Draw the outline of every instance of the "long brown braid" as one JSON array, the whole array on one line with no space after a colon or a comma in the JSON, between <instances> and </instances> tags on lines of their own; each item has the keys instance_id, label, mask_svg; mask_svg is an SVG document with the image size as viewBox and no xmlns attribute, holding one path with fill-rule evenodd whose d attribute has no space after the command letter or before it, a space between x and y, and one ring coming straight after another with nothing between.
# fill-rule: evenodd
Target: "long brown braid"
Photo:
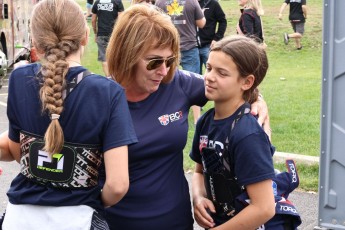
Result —
<instances>
[{"instance_id":1,"label":"long brown braid","mask_svg":"<svg viewBox=\"0 0 345 230\"><path fill-rule=\"evenodd\" d=\"M86 30L86 22L82 11L79 5L73 0L43 0L36 5L32 15L31 26L32 36L34 40L34 44L39 51L45 55L42 60L42 66L41 73L43 77L43 84L40 90L40 95L43 113L47 111L52 120L46 131L44 138L45 142L44 150L52 154L61 151L64 141L64 134L59 122L59 117L63 110L63 100L62 93L65 87L65 77L68 71L69 65L66 59L69 55L77 52L80 48L82 40L85 38Z\"/></svg>"}]
</instances>

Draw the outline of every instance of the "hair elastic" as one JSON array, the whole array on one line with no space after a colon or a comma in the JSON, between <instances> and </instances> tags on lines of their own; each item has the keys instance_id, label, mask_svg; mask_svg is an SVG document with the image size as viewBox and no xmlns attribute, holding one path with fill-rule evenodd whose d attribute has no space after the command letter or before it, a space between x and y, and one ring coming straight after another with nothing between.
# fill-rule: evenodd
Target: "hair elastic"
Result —
<instances>
[{"instance_id":1,"label":"hair elastic","mask_svg":"<svg viewBox=\"0 0 345 230\"><path fill-rule=\"evenodd\" d=\"M59 119L60 115L58 114L51 114L51 120Z\"/></svg>"}]
</instances>

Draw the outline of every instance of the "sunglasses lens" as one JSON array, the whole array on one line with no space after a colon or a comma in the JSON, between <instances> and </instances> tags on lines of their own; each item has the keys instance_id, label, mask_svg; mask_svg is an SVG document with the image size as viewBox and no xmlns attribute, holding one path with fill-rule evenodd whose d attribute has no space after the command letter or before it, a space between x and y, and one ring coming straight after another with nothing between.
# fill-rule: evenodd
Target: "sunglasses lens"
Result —
<instances>
[{"instance_id":1,"label":"sunglasses lens","mask_svg":"<svg viewBox=\"0 0 345 230\"><path fill-rule=\"evenodd\" d=\"M166 66L167 68L171 67L171 66L174 62L176 58L174 57L172 57L166 60Z\"/></svg>"},{"instance_id":2,"label":"sunglasses lens","mask_svg":"<svg viewBox=\"0 0 345 230\"><path fill-rule=\"evenodd\" d=\"M146 65L147 70L153 70L159 67L163 64L164 61L165 63L167 68L169 68L174 62L176 58L174 57L172 57L168 59L153 59L148 62L147 67Z\"/></svg>"},{"instance_id":3,"label":"sunglasses lens","mask_svg":"<svg viewBox=\"0 0 345 230\"><path fill-rule=\"evenodd\" d=\"M163 64L164 60L165 59L152 59L154 60L150 60L147 65L147 70L152 70L157 68Z\"/></svg>"}]
</instances>

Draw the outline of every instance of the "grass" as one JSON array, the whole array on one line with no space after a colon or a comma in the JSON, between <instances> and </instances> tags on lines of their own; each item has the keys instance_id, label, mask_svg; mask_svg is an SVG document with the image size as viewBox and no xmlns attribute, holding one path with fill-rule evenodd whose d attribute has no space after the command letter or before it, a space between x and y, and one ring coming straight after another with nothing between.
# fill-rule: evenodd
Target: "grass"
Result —
<instances>
[{"instance_id":1,"label":"grass","mask_svg":"<svg viewBox=\"0 0 345 230\"><path fill-rule=\"evenodd\" d=\"M320 148L320 123L321 89L322 15L322 0L308 1L308 19L305 25L305 33L302 39L303 49L297 52L293 39L287 46L283 42L283 32L291 33L292 29L288 20L288 6L283 13L283 21L278 20L278 15L282 0L262 0L266 15L262 17L269 61L270 68L260 88L269 107L270 120L272 131L272 142L278 151L314 156L319 156ZM309 165L297 164L301 180L300 188L304 190L318 191L318 181L319 165ZM226 15L228 22L226 35L235 34L236 25L240 15L239 7L237 1L231 0L221 0L220 3ZM92 29L89 44L85 50L85 54L82 61L85 66L95 73L103 74L101 65L97 60L97 47L94 41ZM190 126L187 144L184 151L184 167L186 171L194 168L194 164L188 156L191 146L194 130L192 115L189 114ZM86 0L75 0L85 9ZM285 166L277 163L276 168L285 171ZM204 107L204 111L212 107L212 101ZM125 0L123 3L126 9L129 5L129 1Z\"/></svg>"}]
</instances>

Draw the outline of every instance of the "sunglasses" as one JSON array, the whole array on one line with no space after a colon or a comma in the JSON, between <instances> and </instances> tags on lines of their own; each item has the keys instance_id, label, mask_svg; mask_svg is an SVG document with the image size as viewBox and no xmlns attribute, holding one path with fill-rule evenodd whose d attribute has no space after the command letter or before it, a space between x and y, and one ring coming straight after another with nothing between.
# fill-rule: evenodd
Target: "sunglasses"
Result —
<instances>
[{"instance_id":1,"label":"sunglasses","mask_svg":"<svg viewBox=\"0 0 345 230\"><path fill-rule=\"evenodd\" d=\"M172 67L170 66L175 62L176 58L176 57L172 56L174 57L164 58L160 58L152 59L148 60L148 62L146 68L148 70L152 70L156 69L162 65L164 62L166 66L166 68Z\"/></svg>"}]
</instances>

